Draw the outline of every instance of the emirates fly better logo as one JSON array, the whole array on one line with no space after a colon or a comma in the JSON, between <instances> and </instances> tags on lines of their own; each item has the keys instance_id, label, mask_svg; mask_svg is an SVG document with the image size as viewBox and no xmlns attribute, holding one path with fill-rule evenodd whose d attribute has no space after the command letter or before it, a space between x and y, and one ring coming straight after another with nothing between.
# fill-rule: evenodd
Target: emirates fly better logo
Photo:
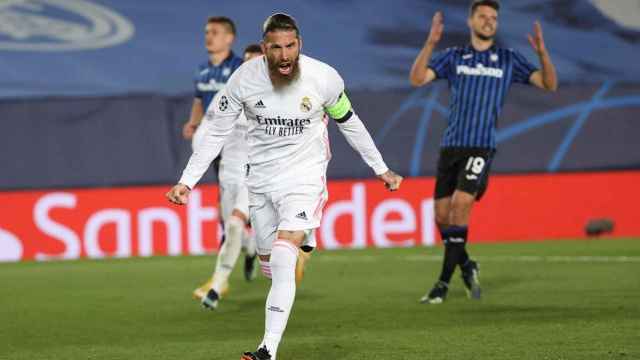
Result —
<instances>
[{"instance_id":1,"label":"emirates fly better logo","mask_svg":"<svg viewBox=\"0 0 640 360\"><path fill-rule=\"evenodd\" d=\"M134 35L134 26L130 21L113 11L103 6L84 0L5 0L0 2L0 50L29 51L62 51L96 49L114 46L128 41Z\"/></svg>"}]
</instances>

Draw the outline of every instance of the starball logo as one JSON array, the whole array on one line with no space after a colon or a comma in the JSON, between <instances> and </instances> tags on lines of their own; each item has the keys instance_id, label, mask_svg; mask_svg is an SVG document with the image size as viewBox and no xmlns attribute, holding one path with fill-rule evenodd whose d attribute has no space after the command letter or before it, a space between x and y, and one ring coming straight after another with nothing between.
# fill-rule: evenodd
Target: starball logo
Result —
<instances>
[{"instance_id":1,"label":"starball logo","mask_svg":"<svg viewBox=\"0 0 640 360\"><path fill-rule=\"evenodd\" d=\"M110 9L86 0L5 0L0 2L0 50L27 51L65 51L95 49L110 47L123 43L131 39L134 33L134 26L129 20Z\"/></svg>"}]
</instances>

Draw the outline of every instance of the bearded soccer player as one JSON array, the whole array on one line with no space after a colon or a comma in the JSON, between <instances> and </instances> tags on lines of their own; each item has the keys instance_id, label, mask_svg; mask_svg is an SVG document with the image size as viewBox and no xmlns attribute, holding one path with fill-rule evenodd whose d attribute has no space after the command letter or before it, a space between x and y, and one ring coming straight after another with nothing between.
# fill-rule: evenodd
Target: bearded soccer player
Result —
<instances>
[{"instance_id":1,"label":"bearded soccer player","mask_svg":"<svg viewBox=\"0 0 640 360\"><path fill-rule=\"evenodd\" d=\"M508 91L512 83L529 84L547 91L555 91L558 87L556 72L544 42L541 26L537 21L534 26L534 36L528 35L529 41L539 60L540 70L531 64L523 55L514 50L497 46L494 41L498 25L499 2L492 0L481 0L472 2L468 23L471 33L470 45L450 48L431 56L443 33L443 16L438 11L433 18L430 33L411 70L410 79L412 86L423 86L439 79L448 79L450 91L450 102L447 128L442 139L435 186L435 208L436 220L445 248L444 261L439 279L433 288L420 301L424 303L437 304L445 301L451 278L457 266L461 268L463 282L470 298L479 299L481 295L478 264L469 257L466 248L469 221L473 204L481 198L487 189L490 166L496 150L496 126Z\"/></svg>"},{"instance_id":2,"label":"bearded soccer player","mask_svg":"<svg viewBox=\"0 0 640 360\"><path fill-rule=\"evenodd\" d=\"M251 223L256 233L257 250L266 274L271 274L272 282L265 306L265 335L257 350L242 354L243 360L265 360L276 359L279 344L289 317L296 293L295 266L299 247L309 246L309 234L320 225L323 206L327 200L326 171L330 156L327 127L329 118L333 119L347 140L391 191L398 189L403 178L389 170L364 125L352 108L344 89L344 83L337 71L327 64L300 54L302 42L296 21L288 15L279 13L271 16L264 22L262 48L266 56L246 62L232 76L227 85L216 97L204 119L210 122L203 145L194 152L178 184L167 193L167 198L175 204L185 204L190 192L219 152L243 109L249 122L248 138L249 150L248 184Z\"/></svg>"}]
</instances>

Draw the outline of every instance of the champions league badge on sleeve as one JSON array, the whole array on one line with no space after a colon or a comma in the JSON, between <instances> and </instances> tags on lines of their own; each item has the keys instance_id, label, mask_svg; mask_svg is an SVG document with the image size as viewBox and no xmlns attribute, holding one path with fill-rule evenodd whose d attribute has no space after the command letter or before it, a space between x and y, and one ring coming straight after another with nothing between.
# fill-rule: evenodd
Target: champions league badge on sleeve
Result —
<instances>
[{"instance_id":1,"label":"champions league badge on sleeve","mask_svg":"<svg viewBox=\"0 0 640 360\"><path fill-rule=\"evenodd\" d=\"M106 48L126 42L132 37L135 31L132 23L123 16L108 8L88 0L10 0L0 2L0 50L27 51L69 51Z\"/></svg>"},{"instance_id":2,"label":"champions league badge on sleeve","mask_svg":"<svg viewBox=\"0 0 640 360\"><path fill-rule=\"evenodd\" d=\"M226 111L228 108L229 102L228 104L228 99L224 94L220 99L218 105L219 110L222 112Z\"/></svg>"}]
</instances>

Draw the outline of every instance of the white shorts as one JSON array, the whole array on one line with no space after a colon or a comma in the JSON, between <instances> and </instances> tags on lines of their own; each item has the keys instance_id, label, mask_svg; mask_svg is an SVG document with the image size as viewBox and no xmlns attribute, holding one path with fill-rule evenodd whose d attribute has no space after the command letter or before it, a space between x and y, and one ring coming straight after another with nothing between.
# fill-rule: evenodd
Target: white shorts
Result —
<instances>
[{"instance_id":1,"label":"white shorts","mask_svg":"<svg viewBox=\"0 0 640 360\"><path fill-rule=\"evenodd\" d=\"M316 247L314 230L320 226L323 209L328 197L326 186L323 182L322 184L296 185L281 191L266 193L257 193L249 192L249 210L252 227L255 232L258 255L267 255L271 253L272 244L279 230L290 231L305 231L306 235L302 245Z\"/></svg>"},{"instance_id":2,"label":"white shorts","mask_svg":"<svg viewBox=\"0 0 640 360\"><path fill-rule=\"evenodd\" d=\"M244 214L248 219L249 211L249 192L243 180L242 182L232 183L224 182L220 183L220 208L222 219L223 221L227 221L235 208Z\"/></svg>"}]
</instances>

